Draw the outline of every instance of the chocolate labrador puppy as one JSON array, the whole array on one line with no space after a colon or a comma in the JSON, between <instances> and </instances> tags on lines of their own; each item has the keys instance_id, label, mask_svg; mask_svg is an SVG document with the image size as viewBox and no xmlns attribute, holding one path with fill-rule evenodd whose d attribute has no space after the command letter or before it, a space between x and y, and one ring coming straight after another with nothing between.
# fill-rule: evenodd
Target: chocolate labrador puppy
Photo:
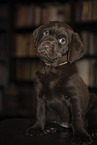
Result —
<instances>
[{"instance_id":1,"label":"chocolate labrador puppy","mask_svg":"<svg viewBox=\"0 0 97 145\"><path fill-rule=\"evenodd\" d=\"M36 109L37 111L36 120L33 126L27 129L27 135L33 136L34 135L43 135L56 132L58 130L55 128L45 128L47 123L55 123L61 126L68 128L72 127L73 133L72 143L75 145L89 145L92 141L90 134L96 137L97 133L97 98L95 94L90 94L87 87L84 82L81 78L78 71L76 60L80 59L85 53L85 49L82 43L78 34L73 31L71 27L64 23L55 21L53 21L45 24L36 29L33 33L33 37L35 48L41 60L41 61L36 72L34 82L35 96L37 100L37 104Z\"/></svg>"}]
</instances>

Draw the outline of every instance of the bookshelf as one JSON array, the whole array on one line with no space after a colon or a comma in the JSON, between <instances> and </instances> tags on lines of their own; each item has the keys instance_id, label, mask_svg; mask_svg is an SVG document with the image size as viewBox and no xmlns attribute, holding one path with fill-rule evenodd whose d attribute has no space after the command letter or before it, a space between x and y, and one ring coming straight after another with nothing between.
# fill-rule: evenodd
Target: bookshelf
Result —
<instances>
[{"instance_id":1,"label":"bookshelf","mask_svg":"<svg viewBox=\"0 0 97 145\"><path fill-rule=\"evenodd\" d=\"M10 32L9 27L9 7L6 2L4 3L0 3L0 115L3 115L5 112L6 104L5 106L6 102L6 89L8 84L9 74L9 39L10 41L9 36L9 30Z\"/></svg>"},{"instance_id":2,"label":"bookshelf","mask_svg":"<svg viewBox=\"0 0 97 145\"><path fill-rule=\"evenodd\" d=\"M78 62L79 70L82 77L86 83L89 87L90 91L97 93L97 44L96 40L97 36L97 14L96 10L97 2L94 0L85 1L87 0L76 0L62 1L64 0L53 2L49 0L46 2L43 0L41 2L35 1L20 0L10 1L7 0L0 3L0 5L4 5L8 4L10 10L9 10L8 14L11 15L7 17L10 19L5 24L3 19L2 22L3 29L0 22L0 41L4 42L6 33L6 39L7 43L5 44L4 50L5 54L5 58L0 56L0 68L6 72L6 76L4 81L4 85L0 84L0 99L2 103L0 104L0 110L2 110L1 108L5 108L3 114L7 116L32 116L34 113L35 98L33 98L33 80L36 68L39 62L39 59L33 48L32 37L32 31L40 25L50 20L57 20L65 22L71 25L75 31L79 33L84 44L86 48L86 54L83 59ZM3 26L4 23L6 26ZM2 42L0 46L1 48ZM3 50L1 54L3 54ZM9 24L7 24L10 23L10 27ZM2 38L1 36L2 33ZM7 58L6 56L7 53Z\"/></svg>"},{"instance_id":3,"label":"bookshelf","mask_svg":"<svg viewBox=\"0 0 97 145\"><path fill-rule=\"evenodd\" d=\"M89 87L90 91L94 91L97 95L97 1L93 0L86 1L84 0L82 1L77 1L74 6L75 8L74 21L74 25L73 25L75 30L79 32L80 35L86 49L86 54L82 60L80 61L79 62L79 67L80 73L82 77L85 81L86 83Z\"/></svg>"}]
</instances>

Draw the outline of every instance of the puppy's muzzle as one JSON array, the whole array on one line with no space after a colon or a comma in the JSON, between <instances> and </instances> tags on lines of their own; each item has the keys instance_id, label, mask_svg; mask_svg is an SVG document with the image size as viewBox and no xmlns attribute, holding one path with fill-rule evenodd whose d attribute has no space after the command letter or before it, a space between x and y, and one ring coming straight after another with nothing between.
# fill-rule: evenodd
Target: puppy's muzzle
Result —
<instances>
[{"instance_id":1,"label":"puppy's muzzle","mask_svg":"<svg viewBox=\"0 0 97 145\"><path fill-rule=\"evenodd\" d=\"M47 43L43 45L43 50L46 54L50 53L48 52L51 51L51 49L55 49L49 44Z\"/></svg>"},{"instance_id":2,"label":"puppy's muzzle","mask_svg":"<svg viewBox=\"0 0 97 145\"><path fill-rule=\"evenodd\" d=\"M49 41L51 42L47 41L45 41L41 43L38 48L38 53L42 55L40 56L42 56L52 59L56 59L58 57L56 52L57 48L58 47L56 42L54 41Z\"/></svg>"}]
</instances>

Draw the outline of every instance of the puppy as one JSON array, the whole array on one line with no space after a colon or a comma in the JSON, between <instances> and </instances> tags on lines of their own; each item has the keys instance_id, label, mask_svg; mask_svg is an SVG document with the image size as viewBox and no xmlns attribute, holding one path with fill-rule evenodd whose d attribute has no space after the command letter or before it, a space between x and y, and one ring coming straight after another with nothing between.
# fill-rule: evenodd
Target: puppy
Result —
<instances>
[{"instance_id":1,"label":"puppy","mask_svg":"<svg viewBox=\"0 0 97 145\"><path fill-rule=\"evenodd\" d=\"M33 136L34 135L44 135L50 133L56 132L58 129L50 128L45 128L46 124L51 122L67 128L72 128L73 134L72 143L75 145L89 145L92 141L90 134L96 137L97 131L97 98L94 94L90 94L87 87L84 82L79 75L77 67L76 60L80 59L85 53L85 49L82 43L78 34L73 31L71 27L64 23L56 21L52 21L45 24L36 29L33 33L33 37L35 48L41 60L35 75L34 84L35 96L37 100L36 112L36 120L33 126L27 129L27 135Z\"/></svg>"}]
</instances>

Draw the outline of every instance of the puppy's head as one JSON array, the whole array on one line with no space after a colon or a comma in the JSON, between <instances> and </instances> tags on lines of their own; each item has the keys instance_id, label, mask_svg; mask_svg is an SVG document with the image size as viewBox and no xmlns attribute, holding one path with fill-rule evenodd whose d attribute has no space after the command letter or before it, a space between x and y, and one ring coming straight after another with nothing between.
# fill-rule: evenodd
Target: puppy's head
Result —
<instances>
[{"instance_id":1,"label":"puppy's head","mask_svg":"<svg viewBox=\"0 0 97 145\"><path fill-rule=\"evenodd\" d=\"M73 62L81 58L84 54L85 50L83 45L78 34L79 33L75 33L70 26L64 23L56 21L51 21L37 28L33 33L33 37L35 48L38 54L42 61L43 61L47 64L55 67L68 62L72 63Z\"/></svg>"}]
</instances>

